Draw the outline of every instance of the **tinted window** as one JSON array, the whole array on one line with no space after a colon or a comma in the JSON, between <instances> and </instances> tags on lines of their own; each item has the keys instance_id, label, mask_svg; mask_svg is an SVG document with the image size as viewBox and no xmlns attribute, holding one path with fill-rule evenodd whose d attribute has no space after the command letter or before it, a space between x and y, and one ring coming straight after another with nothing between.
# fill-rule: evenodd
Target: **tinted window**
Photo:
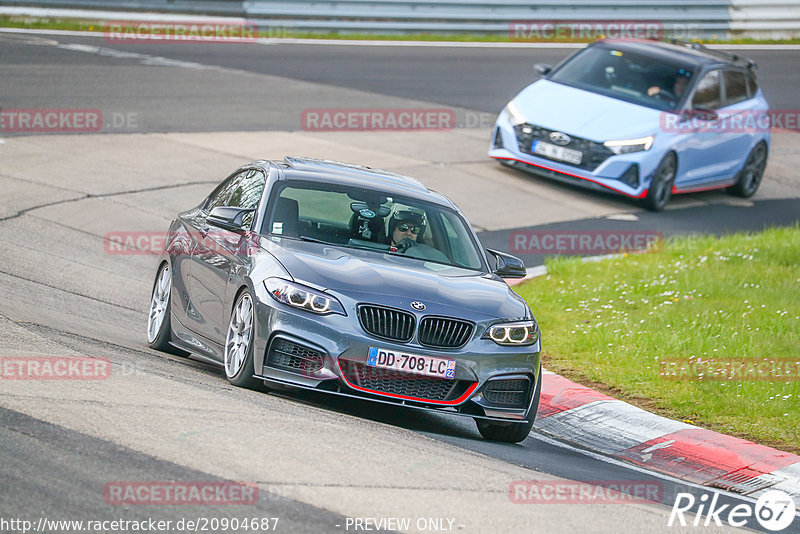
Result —
<instances>
[{"instance_id":1,"label":"tinted window","mask_svg":"<svg viewBox=\"0 0 800 534\"><path fill-rule=\"evenodd\" d=\"M708 73L698 82L691 105L695 107L715 109L721 106L720 70L715 70Z\"/></svg>"},{"instance_id":2,"label":"tinted window","mask_svg":"<svg viewBox=\"0 0 800 534\"><path fill-rule=\"evenodd\" d=\"M239 173L229 178L220 186L217 189L208 200L204 206L207 211L209 211L216 207L226 206L233 192L237 187L248 171L245 172Z\"/></svg>"},{"instance_id":3,"label":"tinted window","mask_svg":"<svg viewBox=\"0 0 800 534\"><path fill-rule=\"evenodd\" d=\"M734 71L724 71L723 74L726 98L725 105L730 105L748 99L748 92L746 78L744 72Z\"/></svg>"},{"instance_id":4,"label":"tinted window","mask_svg":"<svg viewBox=\"0 0 800 534\"><path fill-rule=\"evenodd\" d=\"M226 204L227 206L253 209L257 209L261 198L265 183L265 177L263 173L255 170L250 170L236 184L229 199ZM243 226L248 227L254 218L256 212L252 212L245 215L243 219Z\"/></svg>"}]
</instances>

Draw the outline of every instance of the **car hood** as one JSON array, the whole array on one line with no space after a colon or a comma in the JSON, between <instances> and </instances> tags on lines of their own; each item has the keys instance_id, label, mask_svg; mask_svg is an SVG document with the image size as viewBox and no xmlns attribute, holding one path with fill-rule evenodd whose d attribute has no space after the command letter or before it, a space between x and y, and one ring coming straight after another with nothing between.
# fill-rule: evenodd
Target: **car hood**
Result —
<instances>
[{"instance_id":1,"label":"car hood","mask_svg":"<svg viewBox=\"0 0 800 534\"><path fill-rule=\"evenodd\" d=\"M382 253L286 239L266 239L267 250L276 257L296 281L338 294L344 295L358 302L368 302L409 309L408 305L414 300L426 304L425 314L452 315L478 321L492 318L517 319L527 315L527 305L503 280L493 275Z\"/></svg>"},{"instance_id":2,"label":"car hood","mask_svg":"<svg viewBox=\"0 0 800 534\"><path fill-rule=\"evenodd\" d=\"M647 136L657 132L661 111L546 80L539 80L521 91L514 99L514 104L529 123L549 129L600 142L616 139L627 139Z\"/></svg>"}]
</instances>

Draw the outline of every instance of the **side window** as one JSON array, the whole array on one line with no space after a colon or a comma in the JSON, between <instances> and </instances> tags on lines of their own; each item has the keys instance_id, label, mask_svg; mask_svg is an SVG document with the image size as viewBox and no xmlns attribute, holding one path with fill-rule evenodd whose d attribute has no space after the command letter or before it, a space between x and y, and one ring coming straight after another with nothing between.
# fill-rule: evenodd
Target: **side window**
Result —
<instances>
[{"instance_id":1,"label":"side window","mask_svg":"<svg viewBox=\"0 0 800 534\"><path fill-rule=\"evenodd\" d=\"M206 203L204 208L207 212L214 208L222 206L227 206L233 192L239 185L241 181L248 172L244 171L233 176L228 179L219 186Z\"/></svg>"},{"instance_id":2,"label":"side window","mask_svg":"<svg viewBox=\"0 0 800 534\"><path fill-rule=\"evenodd\" d=\"M755 97L759 89L755 77L750 73L746 74L746 79L748 86L748 93L751 98Z\"/></svg>"},{"instance_id":3,"label":"side window","mask_svg":"<svg viewBox=\"0 0 800 534\"><path fill-rule=\"evenodd\" d=\"M266 180L264 174L256 170L251 170L243 174L241 179L235 184L229 199L225 205L232 207L236 207L252 209L257 209L263 192ZM243 226L249 227L255 216L255 212L245 214L243 221Z\"/></svg>"},{"instance_id":4,"label":"side window","mask_svg":"<svg viewBox=\"0 0 800 534\"><path fill-rule=\"evenodd\" d=\"M716 109L720 107L721 103L720 70L714 70L706 74L698 83L692 101L692 107L696 107L712 109Z\"/></svg>"},{"instance_id":5,"label":"side window","mask_svg":"<svg viewBox=\"0 0 800 534\"><path fill-rule=\"evenodd\" d=\"M725 106L731 105L748 99L747 81L744 73L739 71L724 71L723 73L725 92Z\"/></svg>"}]
</instances>

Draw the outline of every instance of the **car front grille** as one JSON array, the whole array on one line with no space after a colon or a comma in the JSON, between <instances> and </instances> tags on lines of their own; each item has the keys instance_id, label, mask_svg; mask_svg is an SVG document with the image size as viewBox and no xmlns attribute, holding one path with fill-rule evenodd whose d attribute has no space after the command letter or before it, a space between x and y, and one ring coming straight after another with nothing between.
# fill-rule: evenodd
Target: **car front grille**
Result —
<instances>
[{"instance_id":1,"label":"car front grille","mask_svg":"<svg viewBox=\"0 0 800 534\"><path fill-rule=\"evenodd\" d=\"M577 137L570 136L570 142L563 147L580 151L582 155L581 163L577 165L532 152L532 142L537 141L553 144L549 137L554 131L531 124L525 123L514 127L520 151L524 153L591 171L595 169L609 157L615 154L601 143Z\"/></svg>"},{"instance_id":2,"label":"car front grille","mask_svg":"<svg viewBox=\"0 0 800 534\"><path fill-rule=\"evenodd\" d=\"M323 365L323 353L277 336L272 342L269 348L267 362L270 366L300 373L314 373L320 370Z\"/></svg>"},{"instance_id":3,"label":"car front grille","mask_svg":"<svg viewBox=\"0 0 800 534\"><path fill-rule=\"evenodd\" d=\"M358 311L359 320L365 331L379 337L396 341L405 342L410 341L413 336L416 324L415 318L413 314L395 309L369 305L360 305Z\"/></svg>"},{"instance_id":4,"label":"car front grille","mask_svg":"<svg viewBox=\"0 0 800 534\"><path fill-rule=\"evenodd\" d=\"M406 396L421 400L446 401L457 399L466 392L471 383L463 380L451 380L432 378L369 366L362 363L340 360L342 370L349 383L354 385L377 392Z\"/></svg>"},{"instance_id":5,"label":"car front grille","mask_svg":"<svg viewBox=\"0 0 800 534\"><path fill-rule=\"evenodd\" d=\"M483 397L492 404L501 405L509 407L525 407L528 401L530 386L530 380L526 378L520 379L498 379L489 381L483 391Z\"/></svg>"},{"instance_id":6,"label":"car front grille","mask_svg":"<svg viewBox=\"0 0 800 534\"><path fill-rule=\"evenodd\" d=\"M441 348L455 348L460 347L467 343L471 336L474 328L473 324L465 321L443 317L426 317L421 322L418 336L420 344L427 346Z\"/></svg>"}]
</instances>

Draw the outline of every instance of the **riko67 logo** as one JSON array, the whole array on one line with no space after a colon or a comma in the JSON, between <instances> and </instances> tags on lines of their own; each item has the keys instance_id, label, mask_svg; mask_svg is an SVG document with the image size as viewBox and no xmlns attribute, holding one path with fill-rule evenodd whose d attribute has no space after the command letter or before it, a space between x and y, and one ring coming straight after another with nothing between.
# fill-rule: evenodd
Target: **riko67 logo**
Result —
<instances>
[{"instance_id":1,"label":"riko67 logo","mask_svg":"<svg viewBox=\"0 0 800 534\"><path fill-rule=\"evenodd\" d=\"M678 493L668 521L670 527L677 522L681 526L709 526L713 524L722 527L725 522L734 527L754 526L753 517L762 528L771 531L780 531L788 527L795 520L796 504L791 495L779 490L769 490L760 496L755 505L742 503L734 506L727 504L718 504L719 493L714 493L710 498L708 493L701 495L698 502L694 495L687 493ZM698 504L693 522L683 516L694 508L696 503Z\"/></svg>"}]
</instances>

